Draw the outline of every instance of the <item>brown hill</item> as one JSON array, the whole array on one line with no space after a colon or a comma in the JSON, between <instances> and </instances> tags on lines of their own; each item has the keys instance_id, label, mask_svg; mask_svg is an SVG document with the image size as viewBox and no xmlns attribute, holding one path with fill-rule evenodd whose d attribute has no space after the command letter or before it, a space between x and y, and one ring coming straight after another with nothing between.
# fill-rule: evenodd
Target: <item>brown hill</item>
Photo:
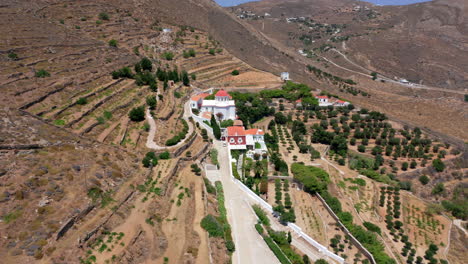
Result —
<instances>
[{"instance_id":1,"label":"brown hill","mask_svg":"<svg viewBox=\"0 0 468 264\"><path fill-rule=\"evenodd\" d=\"M351 36L343 49L347 52L348 56L366 68L377 71L392 77L396 76L417 82L435 86L462 90L466 85L468 64L465 59L468 55L467 45L468 41L468 22L467 13L462 0L452 1L441 0L405 6L376 6L364 2L340 0L331 1L313 0L302 0L288 1L266 0L264 1L247 3L236 7L228 8L232 10L249 10L259 15L269 12L272 18L300 17L310 17L322 23L333 24L346 24L346 28L342 30L341 36ZM270 32L274 39L278 35L291 33L290 32ZM277 31L284 30L280 26ZM362 7L360 10L352 8Z\"/></svg>"}]
</instances>

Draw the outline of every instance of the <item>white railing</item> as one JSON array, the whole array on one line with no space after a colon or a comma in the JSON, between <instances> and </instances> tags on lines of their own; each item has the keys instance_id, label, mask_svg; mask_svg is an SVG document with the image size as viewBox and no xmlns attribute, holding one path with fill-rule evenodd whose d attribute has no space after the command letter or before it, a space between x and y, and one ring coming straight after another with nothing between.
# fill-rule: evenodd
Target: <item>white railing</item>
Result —
<instances>
[{"instance_id":1,"label":"white railing","mask_svg":"<svg viewBox=\"0 0 468 264\"><path fill-rule=\"evenodd\" d=\"M319 243L313 239L308 235L302 231L300 227L293 223L288 223L288 227L289 227L300 237L304 238L304 240L317 249L320 253L325 255L339 263L345 263L345 260L341 257L328 250L327 248ZM234 182L244 191L262 206L268 213L273 213L273 207L254 192L246 186L240 181L236 179L232 174L232 164L233 163L229 162L229 169L230 175ZM228 154L229 161L231 161L231 155L230 150Z\"/></svg>"}]
</instances>

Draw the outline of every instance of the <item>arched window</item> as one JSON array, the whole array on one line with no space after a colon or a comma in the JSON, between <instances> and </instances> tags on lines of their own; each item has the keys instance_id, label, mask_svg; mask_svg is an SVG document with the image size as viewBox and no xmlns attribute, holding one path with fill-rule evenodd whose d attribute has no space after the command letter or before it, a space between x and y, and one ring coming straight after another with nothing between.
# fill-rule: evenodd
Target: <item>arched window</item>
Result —
<instances>
[{"instance_id":1,"label":"arched window","mask_svg":"<svg viewBox=\"0 0 468 264\"><path fill-rule=\"evenodd\" d=\"M230 142L229 140L230 143L235 143L235 142L234 138L230 138Z\"/></svg>"},{"instance_id":2,"label":"arched window","mask_svg":"<svg viewBox=\"0 0 468 264\"><path fill-rule=\"evenodd\" d=\"M243 143L243 139L242 138L238 138L238 143Z\"/></svg>"}]
</instances>

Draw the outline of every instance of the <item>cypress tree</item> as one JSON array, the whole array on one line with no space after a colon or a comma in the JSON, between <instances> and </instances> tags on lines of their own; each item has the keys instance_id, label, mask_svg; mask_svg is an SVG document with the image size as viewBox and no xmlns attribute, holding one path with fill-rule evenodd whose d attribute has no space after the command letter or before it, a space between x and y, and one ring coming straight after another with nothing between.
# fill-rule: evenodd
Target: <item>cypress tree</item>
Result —
<instances>
[{"instance_id":1,"label":"cypress tree","mask_svg":"<svg viewBox=\"0 0 468 264\"><path fill-rule=\"evenodd\" d=\"M211 118L210 122L211 124L212 130L213 128L213 133L216 139L220 139L221 137L221 131L219 126L216 120L214 115L212 115Z\"/></svg>"}]
</instances>

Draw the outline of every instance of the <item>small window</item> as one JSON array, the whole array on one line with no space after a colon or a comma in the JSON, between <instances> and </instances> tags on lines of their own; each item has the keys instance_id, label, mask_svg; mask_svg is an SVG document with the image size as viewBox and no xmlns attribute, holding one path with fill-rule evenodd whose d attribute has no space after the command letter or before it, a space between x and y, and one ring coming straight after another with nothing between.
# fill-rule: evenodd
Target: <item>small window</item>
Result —
<instances>
[{"instance_id":1,"label":"small window","mask_svg":"<svg viewBox=\"0 0 468 264\"><path fill-rule=\"evenodd\" d=\"M242 138L238 138L238 143L242 143L243 141L243 139Z\"/></svg>"},{"instance_id":2,"label":"small window","mask_svg":"<svg viewBox=\"0 0 468 264\"><path fill-rule=\"evenodd\" d=\"M229 140L230 143L235 143L235 142L234 138L230 138L230 142Z\"/></svg>"}]
</instances>

